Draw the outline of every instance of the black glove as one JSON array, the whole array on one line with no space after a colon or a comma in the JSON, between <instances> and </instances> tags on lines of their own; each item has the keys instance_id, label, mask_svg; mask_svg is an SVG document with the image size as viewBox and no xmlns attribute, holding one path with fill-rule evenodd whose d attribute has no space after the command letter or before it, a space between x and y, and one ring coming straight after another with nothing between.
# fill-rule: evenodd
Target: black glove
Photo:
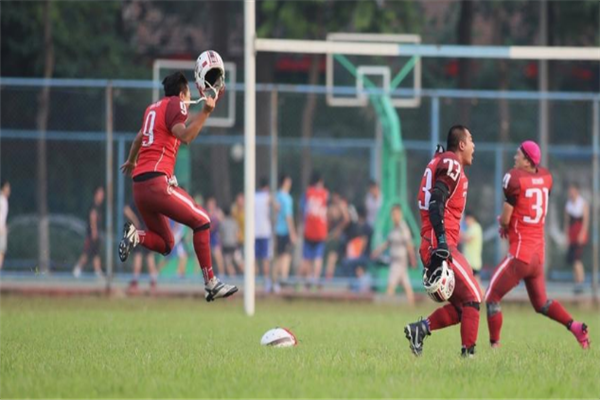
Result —
<instances>
[{"instance_id":1,"label":"black glove","mask_svg":"<svg viewBox=\"0 0 600 400\"><path fill-rule=\"evenodd\" d=\"M440 235L437 246L432 252L431 261L430 266L432 266L434 270L441 265L443 261L450 259L451 255L448 245L446 241L445 235Z\"/></svg>"}]
</instances>

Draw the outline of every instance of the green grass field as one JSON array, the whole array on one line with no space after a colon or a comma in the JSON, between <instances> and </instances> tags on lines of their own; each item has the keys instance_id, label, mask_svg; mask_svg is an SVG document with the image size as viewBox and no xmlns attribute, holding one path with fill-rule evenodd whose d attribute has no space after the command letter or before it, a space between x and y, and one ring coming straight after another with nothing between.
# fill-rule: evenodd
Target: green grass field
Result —
<instances>
[{"instance_id":1,"label":"green grass field","mask_svg":"<svg viewBox=\"0 0 600 400\"><path fill-rule=\"evenodd\" d=\"M487 345L487 328L482 317L477 355L472 359L461 359L458 326L436 332L426 341L423 358L414 358L403 335L403 325L421 315L426 315L436 307L430 302L413 311L390 305L385 306L268 300L258 302L256 316L249 318L243 314L241 299L208 304L201 300L185 299L162 299L34 298L3 296L0 305L0 398L44 397L97 398L182 398L260 398L351 397L355 398L398 397L472 398L476 397L595 398L600 397L600 351L593 345L600 344L600 323L594 310L572 310L575 316L586 321L591 328L592 350L584 352L565 328L536 314L529 307L505 306L503 348L493 351ZM264 331L276 326L290 327L300 339L299 347L282 349L260 347L259 342Z\"/></svg>"}]
</instances>

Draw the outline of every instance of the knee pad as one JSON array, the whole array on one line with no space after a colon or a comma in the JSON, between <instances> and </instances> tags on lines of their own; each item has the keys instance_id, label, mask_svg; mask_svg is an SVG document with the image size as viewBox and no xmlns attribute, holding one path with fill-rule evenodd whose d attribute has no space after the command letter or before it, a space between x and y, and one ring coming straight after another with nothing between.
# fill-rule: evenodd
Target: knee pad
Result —
<instances>
[{"instance_id":1,"label":"knee pad","mask_svg":"<svg viewBox=\"0 0 600 400\"><path fill-rule=\"evenodd\" d=\"M553 301L554 300L548 299L545 304L539 308L536 307L536 312L540 313L544 315L547 315L549 309Z\"/></svg>"},{"instance_id":2,"label":"knee pad","mask_svg":"<svg viewBox=\"0 0 600 400\"><path fill-rule=\"evenodd\" d=\"M478 312L480 309L480 303L478 302L472 301L474 302L467 302L463 304L463 307L470 307L475 308Z\"/></svg>"},{"instance_id":3,"label":"knee pad","mask_svg":"<svg viewBox=\"0 0 600 400\"><path fill-rule=\"evenodd\" d=\"M501 312L501 307L499 303L486 303L487 312L487 316L490 317L496 314Z\"/></svg>"},{"instance_id":4,"label":"knee pad","mask_svg":"<svg viewBox=\"0 0 600 400\"><path fill-rule=\"evenodd\" d=\"M210 222L209 222L193 229L194 232L202 231L210 229Z\"/></svg>"}]
</instances>

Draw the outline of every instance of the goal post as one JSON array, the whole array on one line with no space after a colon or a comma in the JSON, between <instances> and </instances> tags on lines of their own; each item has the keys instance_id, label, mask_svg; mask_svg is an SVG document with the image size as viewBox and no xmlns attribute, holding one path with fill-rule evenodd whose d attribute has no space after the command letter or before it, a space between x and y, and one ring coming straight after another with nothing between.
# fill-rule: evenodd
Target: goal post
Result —
<instances>
[{"instance_id":1,"label":"goal post","mask_svg":"<svg viewBox=\"0 0 600 400\"><path fill-rule=\"evenodd\" d=\"M380 43L364 43L349 41L343 42L277 39L255 39L255 51L291 53L330 54L340 53L354 55L406 56L413 55L424 57L453 58L476 58L526 60L566 60L589 61L600 61L600 48L582 47L517 46L475 46L453 45L396 44Z\"/></svg>"}]
</instances>

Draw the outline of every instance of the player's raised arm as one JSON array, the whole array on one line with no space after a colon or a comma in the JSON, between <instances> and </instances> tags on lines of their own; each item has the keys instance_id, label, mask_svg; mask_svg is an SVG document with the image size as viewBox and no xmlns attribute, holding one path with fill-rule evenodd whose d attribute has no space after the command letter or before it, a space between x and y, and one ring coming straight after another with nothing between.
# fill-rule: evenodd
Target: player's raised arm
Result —
<instances>
[{"instance_id":1,"label":"player's raised arm","mask_svg":"<svg viewBox=\"0 0 600 400\"><path fill-rule=\"evenodd\" d=\"M194 140L198 136L206 121L214 109L216 102L214 98L208 97L205 101L202 111L196 115L188 126L183 123L176 123L171 129L172 134L184 143L188 144Z\"/></svg>"},{"instance_id":2,"label":"player's raised arm","mask_svg":"<svg viewBox=\"0 0 600 400\"><path fill-rule=\"evenodd\" d=\"M200 92L201 100L204 100L204 105L202 111L194 117L190 124L186 127L184 123L175 123L171 128L172 134L183 142L188 144L196 138L210 114L214 110L218 97L225 91L225 71L224 64L220 56L214 51L210 50L202 53L197 59L194 73L196 86ZM181 98L182 102L181 111L185 114L184 105L198 102L196 101L191 101L189 90L183 94L185 98Z\"/></svg>"}]
</instances>

